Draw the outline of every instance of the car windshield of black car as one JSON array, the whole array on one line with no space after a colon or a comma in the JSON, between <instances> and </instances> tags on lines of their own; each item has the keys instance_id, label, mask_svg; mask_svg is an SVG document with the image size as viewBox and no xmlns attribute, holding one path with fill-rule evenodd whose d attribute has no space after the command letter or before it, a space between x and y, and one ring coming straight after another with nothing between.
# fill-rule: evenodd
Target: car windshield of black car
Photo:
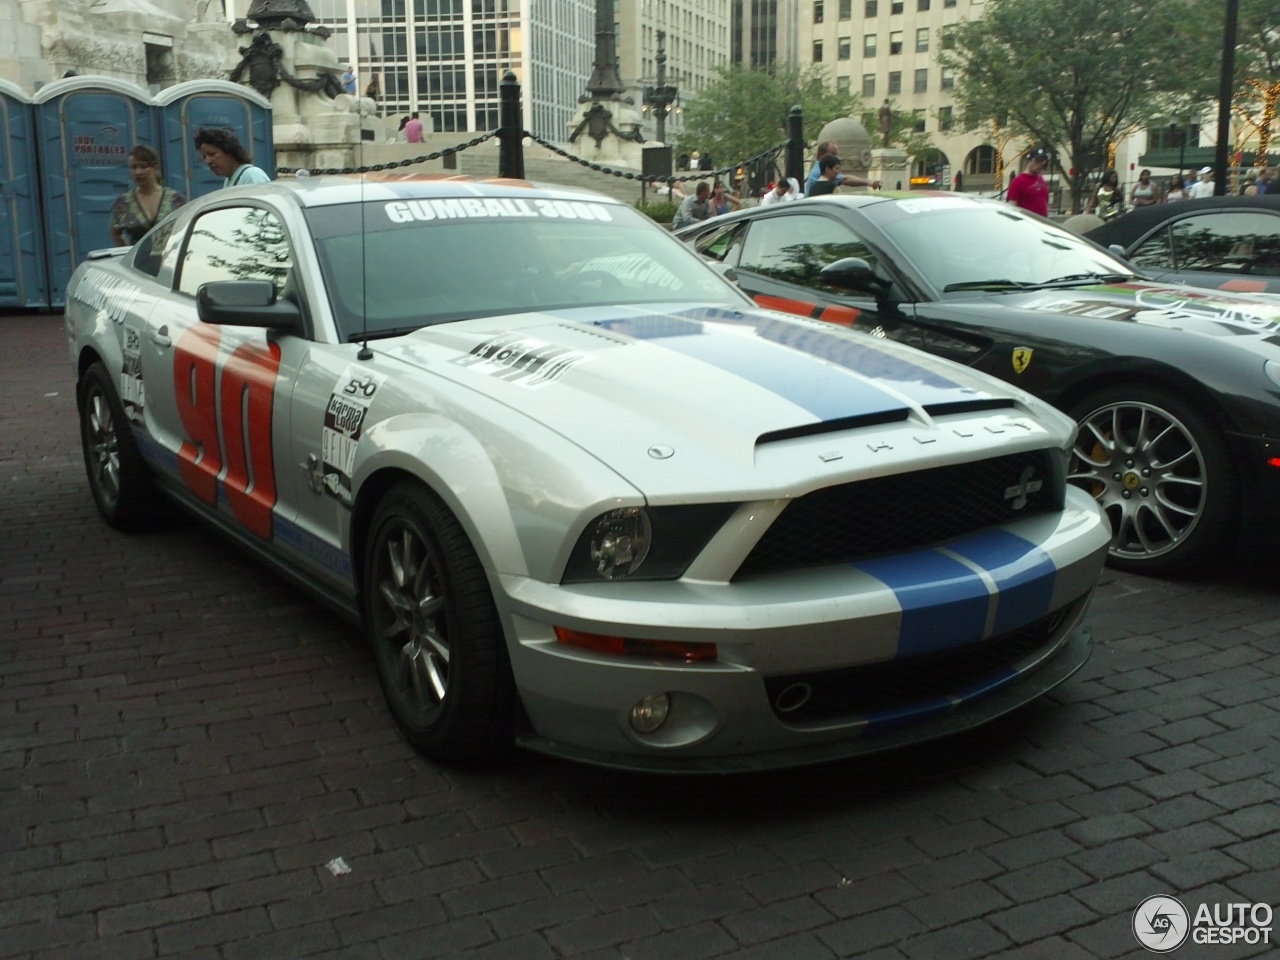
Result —
<instances>
[{"instance_id":1,"label":"car windshield of black car","mask_svg":"<svg viewBox=\"0 0 1280 960\"><path fill-rule=\"evenodd\" d=\"M1068 276L1085 276L1121 280L1137 277L1132 269L1109 253L1070 232L1002 205L973 203L938 204L915 213L908 210L874 211L883 230L928 281L944 291L1002 288L1021 289L1051 283Z\"/></svg>"},{"instance_id":2,"label":"car windshield of black car","mask_svg":"<svg viewBox=\"0 0 1280 960\"><path fill-rule=\"evenodd\" d=\"M306 209L335 318L342 338L396 335L438 323L525 311L636 304L693 303L743 307L743 296L690 250L636 211L622 205L573 201L467 199L450 200L366 201L364 230L356 203Z\"/></svg>"}]
</instances>

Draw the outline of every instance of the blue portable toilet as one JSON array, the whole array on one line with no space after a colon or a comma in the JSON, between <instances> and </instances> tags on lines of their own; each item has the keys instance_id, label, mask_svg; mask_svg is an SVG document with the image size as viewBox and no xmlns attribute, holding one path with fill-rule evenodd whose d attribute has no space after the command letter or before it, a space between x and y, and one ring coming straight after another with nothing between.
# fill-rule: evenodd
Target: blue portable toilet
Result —
<instances>
[{"instance_id":1,"label":"blue portable toilet","mask_svg":"<svg viewBox=\"0 0 1280 960\"><path fill-rule=\"evenodd\" d=\"M31 100L20 87L0 79L0 307L16 307L48 310L50 303L44 252L43 219L40 213L35 121Z\"/></svg>"},{"instance_id":2,"label":"blue portable toilet","mask_svg":"<svg viewBox=\"0 0 1280 960\"><path fill-rule=\"evenodd\" d=\"M162 145L161 154L166 184L193 199L222 187L223 179L212 173L193 144L194 135L200 127L222 127L231 129L249 152L255 165L275 178L275 164L271 104L267 99L249 87L218 79L203 79L184 82L165 89L153 97L161 116Z\"/></svg>"},{"instance_id":3,"label":"blue portable toilet","mask_svg":"<svg viewBox=\"0 0 1280 960\"><path fill-rule=\"evenodd\" d=\"M157 114L148 93L134 84L110 77L78 76L54 81L39 89L33 98L37 122L37 144L44 202L47 260L51 306L64 306L66 284L75 268L91 250L113 246L109 231L110 209L117 197L134 187L128 165L128 154L135 145L146 144L159 152Z\"/></svg>"}]
</instances>

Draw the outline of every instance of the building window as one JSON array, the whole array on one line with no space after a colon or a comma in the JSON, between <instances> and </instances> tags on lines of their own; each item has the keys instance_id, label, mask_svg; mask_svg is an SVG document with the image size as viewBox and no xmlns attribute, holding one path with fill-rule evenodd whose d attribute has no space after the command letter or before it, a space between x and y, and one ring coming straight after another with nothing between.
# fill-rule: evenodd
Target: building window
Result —
<instances>
[{"instance_id":1,"label":"building window","mask_svg":"<svg viewBox=\"0 0 1280 960\"><path fill-rule=\"evenodd\" d=\"M864 58L870 58L876 56L877 44L877 34L869 34L864 36Z\"/></svg>"},{"instance_id":2,"label":"building window","mask_svg":"<svg viewBox=\"0 0 1280 960\"><path fill-rule=\"evenodd\" d=\"M921 109L914 109L912 112L912 128L914 132L919 133L925 132L926 128L925 110Z\"/></svg>"},{"instance_id":3,"label":"building window","mask_svg":"<svg viewBox=\"0 0 1280 960\"><path fill-rule=\"evenodd\" d=\"M889 48L889 53L892 55L901 54L903 49L903 31L893 31L890 33Z\"/></svg>"},{"instance_id":4,"label":"building window","mask_svg":"<svg viewBox=\"0 0 1280 960\"><path fill-rule=\"evenodd\" d=\"M852 19L852 12L853 0L840 0L839 9L839 19L843 21Z\"/></svg>"},{"instance_id":5,"label":"building window","mask_svg":"<svg viewBox=\"0 0 1280 960\"><path fill-rule=\"evenodd\" d=\"M941 49L948 50L954 49L955 43L955 37L952 25L943 25L941 32Z\"/></svg>"},{"instance_id":6,"label":"building window","mask_svg":"<svg viewBox=\"0 0 1280 960\"><path fill-rule=\"evenodd\" d=\"M847 95L850 93L851 85L851 79L847 76L841 76L837 78L837 93L841 95Z\"/></svg>"},{"instance_id":7,"label":"building window","mask_svg":"<svg viewBox=\"0 0 1280 960\"><path fill-rule=\"evenodd\" d=\"M892 71L889 73L888 88L888 93L891 95L901 93L901 71Z\"/></svg>"},{"instance_id":8,"label":"building window","mask_svg":"<svg viewBox=\"0 0 1280 960\"><path fill-rule=\"evenodd\" d=\"M819 63L823 61L823 41L814 41L812 53L812 62Z\"/></svg>"},{"instance_id":9,"label":"building window","mask_svg":"<svg viewBox=\"0 0 1280 960\"><path fill-rule=\"evenodd\" d=\"M944 8L955 8L957 5L957 0L944 0L943 4Z\"/></svg>"},{"instance_id":10,"label":"building window","mask_svg":"<svg viewBox=\"0 0 1280 960\"><path fill-rule=\"evenodd\" d=\"M953 107L950 106L940 107L938 113L938 127L940 132L946 132L951 130L953 123Z\"/></svg>"},{"instance_id":11,"label":"building window","mask_svg":"<svg viewBox=\"0 0 1280 960\"><path fill-rule=\"evenodd\" d=\"M824 4L823 0L815 0L813 8L813 23L820 23L824 22Z\"/></svg>"},{"instance_id":12,"label":"building window","mask_svg":"<svg viewBox=\"0 0 1280 960\"><path fill-rule=\"evenodd\" d=\"M870 18L877 16L878 12L878 0L866 0L864 7L864 13L865 17Z\"/></svg>"},{"instance_id":13,"label":"building window","mask_svg":"<svg viewBox=\"0 0 1280 960\"><path fill-rule=\"evenodd\" d=\"M917 28L916 33L915 48L916 52L927 52L929 49L929 28Z\"/></svg>"},{"instance_id":14,"label":"building window","mask_svg":"<svg viewBox=\"0 0 1280 960\"><path fill-rule=\"evenodd\" d=\"M895 0L891 4L891 14L902 14L904 7L904 3L899 0Z\"/></svg>"},{"instance_id":15,"label":"building window","mask_svg":"<svg viewBox=\"0 0 1280 960\"><path fill-rule=\"evenodd\" d=\"M941 90L948 91L953 89L955 84L955 73L953 68L945 67L941 69Z\"/></svg>"},{"instance_id":16,"label":"building window","mask_svg":"<svg viewBox=\"0 0 1280 960\"><path fill-rule=\"evenodd\" d=\"M927 81L928 71L926 67L925 69L916 69L914 72L914 92L919 93L927 92Z\"/></svg>"},{"instance_id":17,"label":"building window","mask_svg":"<svg viewBox=\"0 0 1280 960\"><path fill-rule=\"evenodd\" d=\"M844 61L851 60L851 38L840 38L838 42L838 59Z\"/></svg>"},{"instance_id":18,"label":"building window","mask_svg":"<svg viewBox=\"0 0 1280 960\"><path fill-rule=\"evenodd\" d=\"M995 153L992 147L985 145L979 145L965 159L965 174L990 174L994 172L995 160Z\"/></svg>"},{"instance_id":19,"label":"building window","mask_svg":"<svg viewBox=\"0 0 1280 960\"><path fill-rule=\"evenodd\" d=\"M864 74L862 81L862 95L865 97L871 97L875 96L876 80L875 74Z\"/></svg>"},{"instance_id":20,"label":"building window","mask_svg":"<svg viewBox=\"0 0 1280 960\"><path fill-rule=\"evenodd\" d=\"M931 7L930 0L917 0L917 8L918 12L922 12L929 11Z\"/></svg>"}]
</instances>

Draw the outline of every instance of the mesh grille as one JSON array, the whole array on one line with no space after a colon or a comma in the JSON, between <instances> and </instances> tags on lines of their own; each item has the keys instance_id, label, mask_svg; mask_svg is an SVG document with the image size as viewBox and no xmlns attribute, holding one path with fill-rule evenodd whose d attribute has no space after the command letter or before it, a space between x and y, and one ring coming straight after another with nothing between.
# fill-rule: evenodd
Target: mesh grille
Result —
<instances>
[{"instance_id":1,"label":"mesh grille","mask_svg":"<svg viewBox=\"0 0 1280 960\"><path fill-rule=\"evenodd\" d=\"M776 717L790 725L849 721L887 710L900 711L958 693L1006 673L1012 665L1055 642L1054 634L1075 605L1070 605L1019 629L987 640L935 654L823 672L767 678L764 683ZM803 696L796 691L806 688L810 695L798 709L778 710L780 696L785 707L796 704Z\"/></svg>"},{"instance_id":2,"label":"mesh grille","mask_svg":"<svg viewBox=\"0 0 1280 960\"><path fill-rule=\"evenodd\" d=\"M857 482L815 491L788 504L739 568L735 578L835 563L846 563L931 545L1016 519L1062 509L1062 471L1054 469L1054 455L1049 451L1033 451L1012 455ZM1026 494L1025 502L1015 509L1026 476L1042 482L1038 490Z\"/></svg>"}]
</instances>

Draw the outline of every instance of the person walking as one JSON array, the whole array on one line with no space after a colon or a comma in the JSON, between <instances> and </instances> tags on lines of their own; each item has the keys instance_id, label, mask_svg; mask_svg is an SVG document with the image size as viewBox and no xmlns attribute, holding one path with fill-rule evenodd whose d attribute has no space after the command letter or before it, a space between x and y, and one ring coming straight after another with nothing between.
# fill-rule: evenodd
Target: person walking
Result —
<instances>
[{"instance_id":1,"label":"person walking","mask_svg":"<svg viewBox=\"0 0 1280 960\"><path fill-rule=\"evenodd\" d=\"M406 139L407 143L423 143L423 126L418 113L414 111L404 127Z\"/></svg>"},{"instance_id":2,"label":"person walking","mask_svg":"<svg viewBox=\"0 0 1280 960\"><path fill-rule=\"evenodd\" d=\"M1211 166L1204 166L1198 172L1198 181L1189 188L1188 195L1189 199L1211 198L1214 194L1214 172Z\"/></svg>"},{"instance_id":3,"label":"person walking","mask_svg":"<svg viewBox=\"0 0 1280 960\"><path fill-rule=\"evenodd\" d=\"M820 163L820 177L810 190L809 196L814 197L833 194L837 188L840 177L840 159L836 154L830 153L823 157Z\"/></svg>"},{"instance_id":4,"label":"person walking","mask_svg":"<svg viewBox=\"0 0 1280 960\"><path fill-rule=\"evenodd\" d=\"M1108 221L1124 212L1123 189L1119 182L1119 173L1113 169L1109 169L1105 173L1086 209L1086 213L1093 213L1103 220Z\"/></svg>"},{"instance_id":5,"label":"person walking","mask_svg":"<svg viewBox=\"0 0 1280 960\"><path fill-rule=\"evenodd\" d=\"M145 145L137 145L129 153L129 168L135 187L121 195L113 202L110 212L109 231L113 242L119 246L133 245L158 222L186 203L184 195L163 185L159 157L155 150Z\"/></svg>"},{"instance_id":6,"label":"person walking","mask_svg":"<svg viewBox=\"0 0 1280 960\"><path fill-rule=\"evenodd\" d=\"M1163 201L1167 203L1185 201L1187 197L1183 179L1180 175L1171 176Z\"/></svg>"},{"instance_id":7,"label":"person walking","mask_svg":"<svg viewBox=\"0 0 1280 960\"><path fill-rule=\"evenodd\" d=\"M1048 217L1049 187L1042 174L1049 160L1049 152L1043 147L1035 147L1028 151L1023 171L1013 178L1008 188L1007 197L1008 202L1042 217Z\"/></svg>"},{"instance_id":8,"label":"person walking","mask_svg":"<svg viewBox=\"0 0 1280 960\"><path fill-rule=\"evenodd\" d=\"M269 182L270 178L262 169L254 165L248 152L231 128L203 127L196 131L194 145L214 174L224 177L223 187L239 186Z\"/></svg>"},{"instance_id":9,"label":"person walking","mask_svg":"<svg viewBox=\"0 0 1280 960\"><path fill-rule=\"evenodd\" d=\"M1139 176L1139 180L1132 190L1132 203L1135 208L1157 204L1160 200L1158 189L1151 179L1151 170L1143 169Z\"/></svg>"}]
</instances>

